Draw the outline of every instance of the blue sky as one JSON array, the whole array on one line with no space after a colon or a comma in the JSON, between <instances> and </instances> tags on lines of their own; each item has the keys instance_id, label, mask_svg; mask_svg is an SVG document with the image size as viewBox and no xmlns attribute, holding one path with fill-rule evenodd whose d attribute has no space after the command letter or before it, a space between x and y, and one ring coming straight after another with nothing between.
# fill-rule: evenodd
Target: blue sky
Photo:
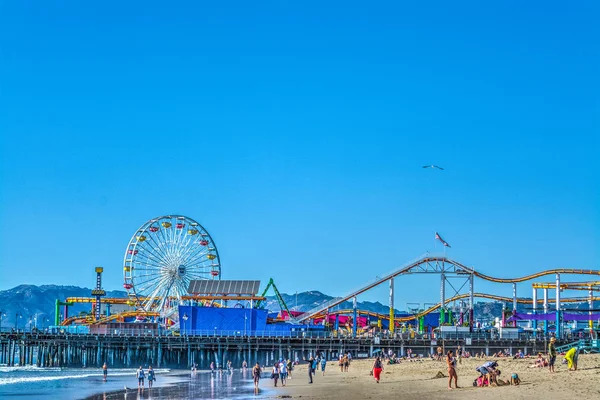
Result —
<instances>
[{"instance_id":1,"label":"blue sky","mask_svg":"<svg viewBox=\"0 0 600 400\"><path fill-rule=\"evenodd\" d=\"M497 4L431 2L426 4L344 2L336 3L229 2L209 5L191 1L174 9L163 2L119 2L94 5L71 2L55 5L44 2L4 2L0 16L0 175L0 290L24 283L94 285L93 266L105 266L105 289L121 289L123 256L130 237L143 222L160 215L181 213L200 221L214 237L222 259L224 279L274 279L282 292L317 290L339 296L434 248L434 231L439 231L452 246L449 255L488 274L509 277L556 267L599 268L600 194L598 180L600 65L598 3L508 2ZM439 277L421 275L396 279L397 302L433 302L439 299ZM509 295L511 287L476 282L476 290ZM386 303L386 287L362 297ZM444 166L444 171L421 169L426 163ZM524 295L532 295L529 284L518 287Z\"/></svg>"}]
</instances>

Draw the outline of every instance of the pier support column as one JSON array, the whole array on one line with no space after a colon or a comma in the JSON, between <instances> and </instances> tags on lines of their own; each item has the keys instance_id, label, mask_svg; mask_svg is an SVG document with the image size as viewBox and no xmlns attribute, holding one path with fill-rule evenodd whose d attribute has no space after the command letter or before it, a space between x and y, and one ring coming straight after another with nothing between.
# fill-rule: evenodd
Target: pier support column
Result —
<instances>
[{"instance_id":1,"label":"pier support column","mask_svg":"<svg viewBox=\"0 0 600 400\"><path fill-rule=\"evenodd\" d=\"M537 313L537 289L533 287L532 300L532 311L534 315L534 317ZM537 320L534 319L532 322L532 328L534 333L534 337L537 337Z\"/></svg>"},{"instance_id":2,"label":"pier support column","mask_svg":"<svg viewBox=\"0 0 600 400\"><path fill-rule=\"evenodd\" d=\"M354 338L356 338L357 332L358 319L357 316L357 299L356 295L353 299L353 317L352 336Z\"/></svg>"},{"instance_id":3,"label":"pier support column","mask_svg":"<svg viewBox=\"0 0 600 400\"><path fill-rule=\"evenodd\" d=\"M544 287L543 292L543 310L544 314L548 314L548 289ZM544 334L546 338L548 335L548 321L546 318L544 321Z\"/></svg>"},{"instance_id":4,"label":"pier support column","mask_svg":"<svg viewBox=\"0 0 600 400\"><path fill-rule=\"evenodd\" d=\"M555 298L556 304L556 335L557 339L563 338L562 337L562 331L561 314L560 310L561 306L560 299L560 274L557 273L556 276L556 300Z\"/></svg>"},{"instance_id":5,"label":"pier support column","mask_svg":"<svg viewBox=\"0 0 600 400\"><path fill-rule=\"evenodd\" d=\"M393 336L395 328L394 313L394 278L389 279L389 331L392 336Z\"/></svg>"}]
</instances>

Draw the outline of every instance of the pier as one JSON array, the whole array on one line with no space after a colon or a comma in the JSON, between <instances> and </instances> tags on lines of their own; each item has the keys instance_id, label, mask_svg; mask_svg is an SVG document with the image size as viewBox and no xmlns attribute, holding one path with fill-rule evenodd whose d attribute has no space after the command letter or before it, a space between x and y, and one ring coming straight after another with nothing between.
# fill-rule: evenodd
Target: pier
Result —
<instances>
[{"instance_id":1,"label":"pier","mask_svg":"<svg viewBox=\"0 0 600 400\"><path fill-rule=\"evenodd\" d=\"M90 335L31 333L0 333L0 363L10 366L67 367L100 368L105 361L111 367L136 367L140 365L167 368L188 369L195 363L199 369L207 369L212 361L217 368L222 367L230 360L235 368L240 368L244 359L249 367L258 361L262 365L269 365L280 358L305 360L319 351L329 360L336 360L340 353L350 352L354 358L367 358L379 351L391 350L399 356L406 355L409 347L414 354L426 357L435 352L438 346L448 349L455 349L459 345L472 354L484 352L488 356L506 348L513 354L519 349L526 354L535 354L546 350L546 341L537 339L494 340L485 338L457 339L430 339L403 337L390 338L380 337L357 338L328 336L324 337L263 337L206 335L202 336L114 335Z\"/></svg>"}]
</instances>

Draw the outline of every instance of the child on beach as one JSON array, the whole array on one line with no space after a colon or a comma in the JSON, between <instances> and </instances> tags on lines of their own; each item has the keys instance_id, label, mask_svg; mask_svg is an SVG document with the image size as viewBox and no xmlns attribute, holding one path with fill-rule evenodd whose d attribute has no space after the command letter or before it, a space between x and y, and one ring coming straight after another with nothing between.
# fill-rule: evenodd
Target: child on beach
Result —
<instances>
[{"instance_id":1,"label":"child on beach","mask_svg":"<svg viewBox=\"0 0 600 400\"><path fill-rule=\"evenodd\" d=\"M321 366L322 376L324 376L326 367L326 360L324 357L321 361Z\"/></svg>"},{"instance_id":2,"label":"child on beach","mask_svg":"<svg viewBox=\"0 0 600 400\"><path fill-rule=\"evenodd\" d=\"M519 385L521 381L517 373L512 373L511 377L510 382L511 385L515 385L515 386Z\"/></svg>"},{"instance_id":3,"label":"child on beach","mask_svg":"<svg viewBox=\"0 0 600 400\"><path fill-rule=\"evenodd\" d=\"M103 365L103 380L106 381L107 381L107 365L106 361Z\"/></svg>"},{"instance_id":4,"label":"child on beach","mask_svg":"<svg viewBox=\"0 0 600 400\"><path fill-rule=\"evenodd\" d=\"M554 367L555 362L556 358L556 347L555 343L556 339L555 337L552 337L548 345L548 356L549 360L548 362L549 372L551 373L555 372Z\"/></svg>"}]
</instances>

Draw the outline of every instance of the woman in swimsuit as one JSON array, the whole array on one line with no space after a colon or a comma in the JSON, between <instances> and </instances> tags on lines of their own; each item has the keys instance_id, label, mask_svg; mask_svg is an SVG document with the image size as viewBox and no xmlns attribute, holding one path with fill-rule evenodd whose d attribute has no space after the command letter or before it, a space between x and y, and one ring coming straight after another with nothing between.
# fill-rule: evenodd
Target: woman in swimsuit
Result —
<instances>
[{"instance_id":1,"label":"woman in swimsuit","mask_svg":"<svg viewBox=\"0 0 600 400\"><path fill-rule=\"evenodd\" d=\"M457 375L455 367L456 365L456 360L453 356L453 352L448 350L446 360L447 364L449 377L448 382L448 389L452 391L452 379L454 379L455 387L455 388L459 388L457 385Z\"/></svg>"}]
</instances>

